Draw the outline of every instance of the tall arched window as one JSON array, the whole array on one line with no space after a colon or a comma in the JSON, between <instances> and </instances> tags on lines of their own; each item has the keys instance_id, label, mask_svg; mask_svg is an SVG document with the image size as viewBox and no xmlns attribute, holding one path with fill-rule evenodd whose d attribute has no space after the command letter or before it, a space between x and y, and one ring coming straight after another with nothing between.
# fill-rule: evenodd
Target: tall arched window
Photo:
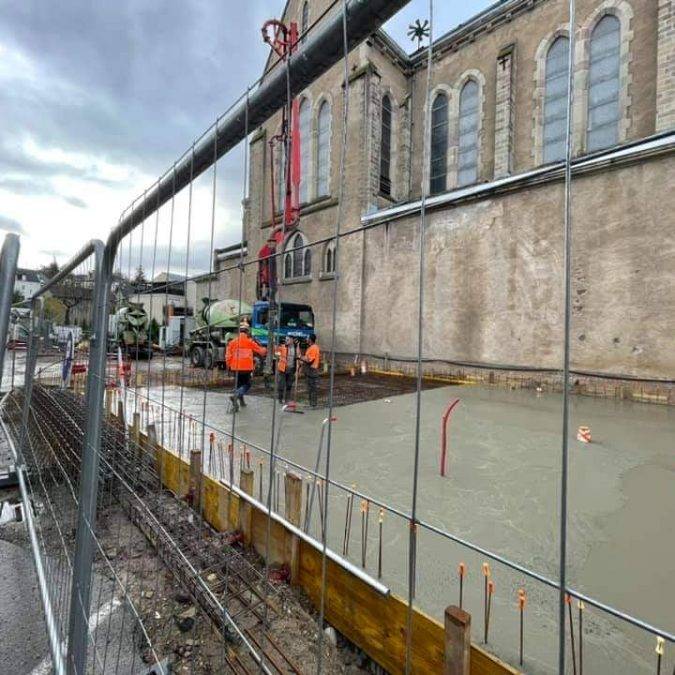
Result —
<instances>
[{"instance_id":1,"label":"tall arched window","mask_svg":"<svg viewBox=\"0 0 675 675\"><path fill-rule=\"evenodd\" d=\"M285 247L284 260L284 278L289 279L307 276L311 275L311 251L307 246L306 238L299 232L298 232L289 237Z\"/></svg>"},{"instance_id":2,"label":"tall arched window","mask_svg":"<svg viewBox=\"0 0 675 675\"><path fill-rule=\"evenodd\" d=\"M324 252L323 267L323 272L326 274L334 274L336 267L336 261L335 254L336 246L334 240L329 242L325 246Z\"/></svg>"},{"instance_id":3,"label":"tall arched window","mask_svg":"<svg viewBox=\"0 0 675 675\"><path fill-rule=\"evenodd\" d=\"M543 132L543 162L551 162L563 159L565 155L565 143L567 127L568 73L569 41L567 37L560 36L556 39L550 47L546 57Z\"/></svg>"},{"instance_id":4,"label":"tall arched window","mask_svg":"<svg viewBox=\"0 0 675 675\"><path fill-rule=\"evenodd\" d=\"M317 168L316 172L317 192L318 197L329 195L330 157L331 112L329 103L324 100L319 109L317 124Z\"/></svg>"},{"instance_id":5,"label":"tall arched window","mask_svg":"<svg viewBox=\"0 0 675 675\"><path fill-rule=\"evenodd\" d=\"M619 119L620 115L619 104L620 82L620 23L618 18L612 15L606 15L598 23L592 32L590 42L590 52L588 104L587 149L592 151L608 147L617 143L619 139Z\"/></svg>"},{"instance_id":6,"label":"tall arched window","mask_svg":"<svg viewBox=\"0 0 675 675\"><path fill-rule=\"evenodd\" d=\"M301 165L300 186L300 204L305 203L309 201L309 192L310 178L309 174L310 166L311 140L311 108L310 103L305 97L300 104L299 115L300 147L300 161Z\"/></svg>"},{"instance_id":7,"label":"tall arched window","mask_svg":"<svg viewBox=\"0 0 675 675\"><path fill-rule=\"evenodd\" d=\"M301 24L301 41L304 42L306 38L305 34L308 29L309 25L309 1L304 2L302 7Z\"/></svg>"},{"instance_id":8,"label":"tall arched window","mask_svg":"<svg viewBox=\"0 0 675 675\"><path fill-rule=\"evenodd\" d=\"M477 181L478 165L478 137L479 115L479 86L475 80L471 79L464 84L460 93L459 106L458 162L458 185L466 185Z\"/></svg>"},{"instance_id":9,"label":"tall arched window","mask_svg":"<svg viewBox=\"0 0 675 675\"><path fill-rule=\"evenodd\" d=\"M437 194L443 192L447 189L447 163L448 141L448 99L444 93L440 93L435 96L432 106L431 123L431 145L430 168L430 194Z\"/></svg>"},{"instance_id":10,"label":"tall arched window","mask_svg":"<svg viewBox=\"0 0 675 675\"><path fill-rule=\"evenodd\" d=\"M380 192L386 195L391 195L391 151L392 129L392 108L390 96L386 95L382 98L381 123L381 137L380 160Z\"/></svg>"}]
</instances>

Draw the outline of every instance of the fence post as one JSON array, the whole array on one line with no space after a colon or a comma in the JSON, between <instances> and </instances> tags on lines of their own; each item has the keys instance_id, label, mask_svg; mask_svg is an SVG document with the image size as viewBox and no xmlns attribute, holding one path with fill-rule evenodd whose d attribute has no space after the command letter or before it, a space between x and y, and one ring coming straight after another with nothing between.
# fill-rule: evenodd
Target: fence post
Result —
<instances>
[{"instance_id":1,"label":"fence post","mask_svg":"<svg viewBox=\"0 0 675 675\"><path fill-rule=\"evenodd\" d=\"M93 333L90 343L90 355L86 389L87 417L82 456L79 492L78 519L70 607L68 641L68 675L81 675L85 672L87 652L91 581L94 551L94 538L93 529L96 518L101 431L107 354L108 300L115 251L104 250L103 242L93 241L96 274L92 320Z\"/></svg>"},{"instance_id":2,"label":"fence post","mask_svg":"<svg viewBox=\"0 0 675 675\"><path fill-rule=\"evenodd\" d=\"M10 317L17 262L20 246L19 237L15 234L11 233L6 235L0 254L0 390L2 386L2 382L6 342Z\"/></svg>"},{"instance_id":3,"label":"fence post","mask_svg":"<svg viewBox=\"0 0 675 675\"><path fill-rule=\"evenodd\" d=\"M21 464L25 464L25 452L27 448L28 436L28 422L37 357L38 345L38 337L36 333L36 318L39 306L41 308L41 300L37 298L33 298L31 305L31 321L27 347L24 378L24 399L20 440L18 451Z\"/></svg>"},{"instance_id":4,"label":"fence post","mask_svg":"<svg viewBox=\"0 0 675 675\"><path fill-rule=\"evenodd\" d=\"M469 675L470 669L470 655L471 645L470 640L471 618L470 614L456 606L450 606L445 609L445 654L444 675Z\"/></svg>"},{"instance_id":5,"label":"fence post","mask_svg":"<svg viewBox=\"0 0 675 675\"><path fill-rule=\"evenodd\" d=\"M296 527L300 527L301 523L302 499L302 478L296 474L290 471L285 474L285 516L288 521ZM299 561L300 541L296 535L291 535L290 542L287 542L287 547L290 543L290 551L287 551L289 562L291 581L292 584L297 585L299 572Z\"/></svg>"}]
</instances>

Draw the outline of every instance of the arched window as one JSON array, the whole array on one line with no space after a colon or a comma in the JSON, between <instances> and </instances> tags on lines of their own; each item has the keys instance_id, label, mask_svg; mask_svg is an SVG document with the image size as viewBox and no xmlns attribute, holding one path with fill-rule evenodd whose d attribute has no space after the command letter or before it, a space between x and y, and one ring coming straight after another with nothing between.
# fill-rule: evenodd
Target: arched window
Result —
<instances>
[{"instance_id":1,"label":"arched window","mask_svg":"<svg viewBox=\"0 0 675 675\"><path fill-rule=\"evenodd\" d=\"M309 1L304 2L302 7L301 24L301 41L304 42L306 38L305 34L308 29L309 25Z\"/></svg>"},{"instance_id":2,"label":"arched window","mask_svg":"<svg viewBox=\"0 0 675 675\"><path fill-rule=\"evenodd\" d=\"M460 186L472 183L477 180L478 158L479 95L479 86L475 80L471 79L464 84L460 93L459 106L458 162L458 182Z\"/></svg>"},{"instance_id":3,"label":"arched window","mask_svg":"<svg viewBox=\"0 0 675 675\"><path fill-rule=\"evenodd\" d=\"M307 247L307 243L304 236L298 232L289 237L285 247L284 260L284 278L289 279L307 276L311 275L311 249Z\"/></svg>"},{"instance_id":4,"label":"arched window","mask_svg":"<svg viewBox=\"0 0 675 675\"><path fill-rule=\"evenodd\" d=\"M332 274L336 271L335 245L335 241L331 241L326 244L324 251L323 272L326 274Z\"/></svg>"},{"instance_id":5,"label":"arched window","mask_svg":"<svg viewBox=\"0 0 675 675\"><path fill-rule=\"evenodd\" d=\"M309 174L310 166L311 140L311 109L310 102L304 97L300 104L299 115L300 149L300 161L301 165L300 184L300 192L299 196L301 204L309 201L309 192L310 178Z\"/></svg>"},{"instance_id":6,"label":"arched window","mask_svg":"<svg viewBox=\"0 0 675 675\"><path fill-rule=\"evenodd\" d=\"M620 23L618 18L612 15L606 15L597 24L591 34L588 99L587 150L592 151L608 147L617 143L619 139L618 129L620 112L619 107L620 79Z\"/></svg>"},{"instance_id":7,"label":"arched window","mask_svg":"<svg viewBox=\"0 0 675 675\"><path fill-rule=\"evenodd\" d=\"M306 247L303 254L303 275L308 277L311 273L311 256L312 252L310 248Z\"/></svg>"},{"instance_id":8,"label":"arched window","mask_svg":"<svg viewBox=\"0 0 675 675\"><path fill-rule=\"evenodd\" d=\"M380 160L380 192L385 195L391 195L391 162L392 108L390 96L386 95L382 98L381 123L381 137Z\"/></svg>"},{"instance_id":9,"label":"arched window","mask_svg":"<svg viewBox=\"0 0 675 675\"><path fill-rule=\"evenodd\" d=\"M448 99L444 93L438 93L435 98L432 105L431 126L430 184L430 194L437 194L443 192L447 189L447 163L448 141Z\"/></svg>"},{"instance_id":10,"label":"arched window","mask_svg":"<svg viewBox=\"0 0 675 675\"><path fill-rule=\"evenodd\" d=\"M330 157L331 112L329 103L324 100L319 109L317 123L317 168L316 172L317 192L317 197L329 195Z\"/></svg>"},{"instance_id":11,"label":"arched window","mask_svg":"<svg viewBox=\"0 0 675 675\"><path fill-rule=\"evenodd\" d=\"M565 157L565 143L567 127L568 73L569 45L569 39L562 36L556 39L550 47L546 56L543 131L543 162L551 162L560 160Z\"/></svg>"}]
</instances>

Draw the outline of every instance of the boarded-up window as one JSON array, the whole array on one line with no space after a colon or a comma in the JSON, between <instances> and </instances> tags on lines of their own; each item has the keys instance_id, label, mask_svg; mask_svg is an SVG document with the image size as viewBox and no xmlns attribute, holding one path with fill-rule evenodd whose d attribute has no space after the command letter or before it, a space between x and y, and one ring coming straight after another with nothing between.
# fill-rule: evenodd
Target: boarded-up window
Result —
<instances>
[{"instance_id":1,"label":"boarded-up window","mask_svg":"<svg viewBox=\"0 0 675 675\"><path fill-rule=\"evenodd\" d=\"M478 158L479 95L479 88L476 80L468 80L464 85L460 93L459 112L458 159L458 185L465 185L475 182L477 178Z\"/></svg>"},{"instance_id":2,"label":"boarded-up window","mask_svg":"<svg viewBox=\"0 0 675 675\"><path fill-rule=\"evenodd\" d=\"M565 157L565 143L567 127L568 73L569 40L565 37L558 37L549 48L546 58L545 75L545 88L543 138L543 162L551 162L560 160Z\"/></svg>"},{"instance_id":3,"label":"boarded-up window","mask_svg":"<svg viewBox=\"0 0 675 675\"><path fill-rule=\"evenodd\" d=\"M614 15L606 15L598 23L591 34L590 51L588 106L587 149L593 151L615 145L619 139L619 127L620 57L620 22Z\"/></svg>"},{"instance_id":4,"label":"boarded-up window","mask_svg":"<svg viewBox=\"0 0 675 675\"><path fill-rule=\"evenodd\" d=\"M324 196L329 194L330 153L331 115L329 102L325 101L321 105L318 115L317 126L317 196Z\"/></svg>"},{"instance_id":5,"label":"boarded-up window","mask_svg":"<svg viewBox=\"0 0 675 675\"><path fill-rule=\"evenodd\" d=\"M392 113L391 98L386 94L382 100L381 129L380 175L380 192L386 195L391 195L391 157Z\"/></svg>"},{"instance_id":6,"label":"boarded-up window","mask_svg":"<svg viewBox=\"0 0 675 675\"><path fill-rule=\"evenodd\" d=\"M447 164L448 142L448 99L444 93L440 93L435 96L432 106L431 123L431 145L430 168L430 194L436 194L443 192L447 189Z\"/></svg>"},{"instance_id":7,"label":"boarded-up window","mask_svg":"<svg viewBox=\"0 0 675 675\"><path fill-rule=\"evenodd\" d=\"M307 99L303 99L300 105L299 114L300 150L301 169L300 184L300 203L306 203L309 199L309 192L310 178L309 174L310 168L311 136L311 113L310 104Z\"/></svg>"}]
</instances>

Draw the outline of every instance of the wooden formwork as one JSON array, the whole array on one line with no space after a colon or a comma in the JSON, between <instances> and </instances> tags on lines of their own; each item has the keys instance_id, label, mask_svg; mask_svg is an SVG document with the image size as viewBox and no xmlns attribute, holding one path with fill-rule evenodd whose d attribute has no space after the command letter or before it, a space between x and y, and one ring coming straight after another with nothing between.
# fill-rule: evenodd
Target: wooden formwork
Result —
<instances>
[{"instance_id":1,"label":"wooden formwork","mask_svg":"<svg viewBox=\"0 0 675 675\"><path fill-rule=\"evenodd\" d=\"M405 669L406 633L408 606L405 600L392 593L384 594L337 562L328 558L327 564L325 616L327 621L390 673L403 673ZM271 566L286 565L292 572L291 583L304 591L317 609L320 603L322 580L322 552L292 532L292 527L275 520L271 521L269 546L267 512L254 501L246 500L222 482L204 475L200 480L204 517L217 531L242 530L245 544L252 546L263 558L269 553ZM450 672L446 667L446 631L443 624L414 607L412 618L412 671L419 673L437 673ZM181 497L187 496L190 488L190 464L155 443L155 457L164 486ZM471 643L470 654L470 675L512 675L520 672ZM253 469L242 469L239 489L251 495L254 486ZM301 496L294 505L295 517L291 514L288 520L299 522ZM147 436L140 434L140 443L148 442Z\"/></svg>"}]
</instances>

